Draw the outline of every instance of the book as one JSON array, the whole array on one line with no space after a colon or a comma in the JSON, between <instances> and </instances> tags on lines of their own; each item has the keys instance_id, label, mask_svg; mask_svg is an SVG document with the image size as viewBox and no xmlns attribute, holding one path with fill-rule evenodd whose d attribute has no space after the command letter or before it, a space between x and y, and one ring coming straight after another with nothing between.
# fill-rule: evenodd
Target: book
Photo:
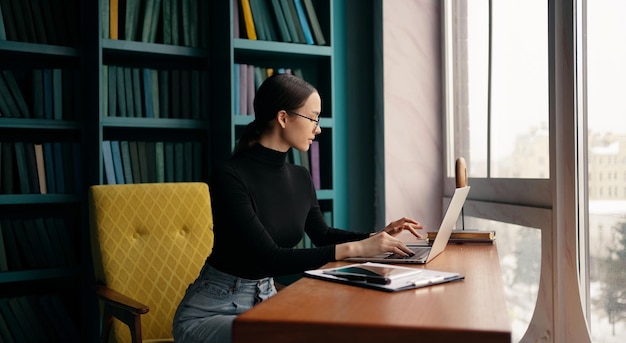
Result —
<instances>
[{"instance_id":1,"label":"book","mask_svg":"<svg viewBox=\"0 0 626 343\"><path fill-rule=\"evenodd\" d=\"M124 179L126 183L130 184L134 183L132 171L132 167L130 153L130 147L128 141L120 141L120 148L124 175Z\"/></svg>"},{"instance_id":2,"label":"book","mask_svg":"<svg viewBox=\"0 0 626 343\"><path fill-rule=\"evenodd\" d=\"M148 38L147 36L147 41L151 43L155 43L157 36L157 32L159 25L159 19L161 15L161 0L154 0L154 5L152 8L152 17L150 21L150 26L148 27L149 33ZM146 14L147 16L147 9ZM144 28L145 30L145 25Z\"/></svg>"},{"instance_id":3,"label":"book","mask_svg":"<svg viewBox=\"0 0 626 343\"><path fill-rule=\"evenodd\" d=\"M184 42L186 46L194 47L198 47L198 7L197 0L182 0L182 19Z\"/></svg>"},{"instance_id":4,"label":"book","mask_svg":"<svg viewBox=\"0 0 626 343\"><path fill-rule=\"evenodd\" d=\"M54 119L54 92L53 90L54 86L53 73L52 69L46 68L43 71L43 101L44 119Z\"/></svg>"},{"instance_id":5,"label":"book","mask_svg":"<svg viewBox=\"0 0 626 343\"><path fill-rule=\"evenodd\" d=\"M55 180L55 186L57 193L64 194L67 192L67 188L65 184L65 177L66 173L65 170L65 166L63 154L63 149L62 142L52 142L54 163L55 172L54 170Z\"/></svg>"},{"instance_id":6,"label":"book","mask_svg":"<svg viewBox=\"0 0 626 343\"><path fill-rule=\"evenodd\" d=\"M314 186L316 190L321 190L320 162L319 141L314 140L311 145L309 150L310 152L310 169Z\"/></svg>"},{"instance_id":7,"label":"book","mask_svg":"<svg viewBox=\"0 0 626 343\"><path fill-rule=\"evenodd\" d=\"M126 115L129 117L134 117L138 115L135 112L134 99L133 74L132 69L134 68L128 67L123 67L124 83L125 94L126 110Z\"/></svg>"},{"instance_id":8,"label":"book","mask_svg":"<svg viewBox=\"0 0 626 343\"><path fill-rule=\"evenodd\" d=\"M232 11L233 25L233 38L240 38L240 33L239 6L239 0L231 0L232 2L232 7L233 13Z\"/></svg>"},{"instance_id":9,"label":"book","mask_svg":"<svg viewBox=\"0 0 626 343\"><path fill-rule=\"evenodd\" d=\"M77 99L81 98L76 90L77 80L81 77L75 69L62 69L62 90L63 88L61 99L62 105L62 120L77 120L81 118L76 117L77 111L80 105L76 106L74 105L78 103ZM102 99L106 102L106 97ZM107 85L103 83L103 87Z\"/></svg>"},{"instance_id":10,"label":"book","mask_svg":"<svg viewBox=\"0 0 626 343\"><path fill-rule=\"evenodd\" d=\"M156 158L156 145L154 141L146 141L145 144L146 153L145 154L146 164L146 168L147 182L151 183L155 183L157 178L156 163L157 165Z\"/></svg>"},{"instance_id":11,"label":"book","mask_svg":"<svg viewBox=\"0 0 626 343\"><path fill-rule=\"evenodd\" d=\"M32 100L33 108L33 117L39 119L44 119L44 98L43 71L40 69L33 69L32 74L32 92L33 102Z\"/></svg>"},{"instance_id":12,"label":"book","mask_svg":"<svg viewBox=\"0 0 626 343\"><path fill-rule=\"evenodd\" d=\"M170 14L171 21L171 45L180 45L180 41L179 12L179 4L181 0L171 0L170 7L171 16Z\"/></svg>"},{"instance_id":13,"label":"book","mask_svg":"<svg viewBox=\"0 0 626 343\"><path fill-rule=\"evenodd\" d=\"M139 20L140 14L141 0L126 0L125 2L126 8L124 22L124 39L130 41L136 41L139 35L138 33L139 29ZM147 0L145 6L144 12L148 12L148 7L152 0Z\"/></svg>"},{"instance_id":14,"label":"book","mask_svg":"<svg viewBox=\"0 0 626 343\"><path fill-rule=\"evenodd\" d=\"M120 146L119 141L115 140L109 141L111 153L113 164L115 179L115 184L122 184L126 183L124 177L124 173L121 154Z\"/></svg>"},{"instance_id":15,"label":"book","mask_svg":"<svg viewBox=\"0 0 626 343\"><path fill-rule=\"evenodd\" d=\"M17 104L14 100L10 90L4 79L0 73L0 96L2 103L2 117L19 117L19 109Z\"/></svg>"},{"instance_id":16,"label":"book","mask_svg":"<svg viewBox=\"0 0 626 343\"><path fill-rule=\"evenodd\" d=\"M17 142L13 143L15 158L17 169L19 181L19 189L21 194L27 194L31 193L31 185L29 179L29 172L27 162L26 149L25 151L24 142Z\"/></svg>"},{"instance_id":17,"label":"book","mask_svg":"<svg viewBox=\"0 0 626 343\"><path fill-rule=\"evenodd\" d=\"M63 78L61 69L55 67L52 71L52 85L53 107L53 120L63 120L63 82L62 78Z\"/></svg>"},{"instance_id":18,"label":"book","mask_svg":"<svg viewBox=\"0 0 626 343\"><path fill-rule=\"evenodd\" d=\"M20 256L22 257L23 266L27 269L35 269L40 267L40 261L34 252L34 248L27 234L27 230L25 229L23 220L17 219L12 222L13 226L13 230L19 251Z\"/></svg>"},{"instance_id":19,"label":"book","mask_svg":"<svg viewBox=\"0 0 626 343\"><path fill-rule=\"evenodd\" d=\"M52 194L57 193L55 181L55 172L54 163L53 148L52 143L47 142L42 144L44 159L46 179L47 194L48 193Z\"/></svg>"},{"instance_id":20,"label":"book","mask_svg":"<svg viewBox=\"0 0 626 343\"><path fill-rule=\"evenodd\" d=\"M247 115L255 115L254 108L254 101L256 90L254 79L255 78L254 73L254 65L247 65L246 69L247 89L247 93L246 97L247 103Z\"/></svg>"},{"instance_id":21,"label":"book","mask_svg":"<svg viewBox=\"0 0 626 343\"><path fill-rule=\"evenodd\" d=\"M13 9L13 13L16 28L17 36L17 40L21 42L30 42L27 32L26 23L24 22L32 20L29 18L25 18L24 13L24 8L23 10L24 2L22 1L11 1Z\"/></svg>"},{"instance_id":22,"label":"book","mask_svg":"<svg viewBox=\"0 0 626 343\"><path fill-rule=\"evenodd\" d=\"M318 269L305 271L304 275L310 277L322 280L378 290L388 292L394 292L413 289L465 279L463 275L453 272L446 272L429 269L415 268L395 265L366 262L367 263L353 264L332 268Z\"/></svg>"},{"instance_id":23,"label":"book","mask_svg":"<svg viewBox=\"0 0 626 343\"><path fill-rule=\"evenodd\" d=\"M4 18L2 10L2 5L0 2L0 40L7 40L6 30L4 22Z\"/></svg>"},{"instance_id":24,"label":"book","mask_svg":"<svg viewBox=\"0 0 626 343\"><path fill-rule=\"evenodd\" d=\"M184 164L182 170L183 168L183 181L193 181L193 146L191 141L183 141L183 153L184 155L183 160Z\"/></svg>"},{"instance_id":25,"label":"book","mask_svg":"<svg viewBox=\"0 0 626 343\"><path fill-rule=\"evenodd\" d=\"M262 6L261 2L265 0L248 0L250 4L254 25L258 40L271 40L270 34L268 30L267 22L267 18L264 17L262 10Z\"/></svg>"},{"instance_id":26,"label":"book","mask_svg":"<svg viewBox=\"0 0 626 343\"><path fill-rule=\"evenodd\" d=\"M141 171L139 152L138 145L138 141L129 141L129 145L131 164L133 183L141 183L146 181L142 180Z\"/></svg>"},{"instance_id":27,"label":"book","mask_svg":"<svg viewBox=\"0 0 626 343\"><path fill-rule=\"evenodd\" d=\"M496 232L493 230L489 230L485 231L481 230L453 230L449 239L449 243L491 243L495 241L496 237ZM432 244L437 235L437 231L429 231L427 234L428 243Z\"/></svg>"},{"instance_id":28,"label":"book","mask_svg":"<svg viewBox=\"0 0 626 343\"><path fill-rule=\"evenodd\" d=\"M137 151L139 159L139 168L140 176L139 180L143 183L149 182L149 169L147 151L148 153L147 147L147 143L144 141L137 141Z\"/></svg>"},{"instance_id":29,"label":"book","mask_svg":"<svg viewBox=\"0 0 626 343\"><path fill-rule=\"evenodd\" d=\"M72 320L67 310L59 298L53 295L44 295L39 297L40 305L47 317L53 325L53 327L57 330L57 334L60 342L79 342L79 332L78 328Z\"/></svg>"},{"instance_id":30,"label":"book","mask_svg":"<svg viewBox=\"0 0 626 343\"><path fill-rule=\"evenodd\" d=\"M184 151L184 147L183 142L174 142L174 158L175 156L174 163L175 166L174 171L174 182L181 182L185 181L184 178L184 158L185 160Z\"/></svg>"},{"instance_id":31,"label":"book","mask_svg":"<svg viewBox=\"0 0 626 343\"><path fill-rule=\"evenodd\" d=\"M56 237L51 235L48 229L45 224L44 218L40 217L32 219L37 233L42 243L44 255L50 267L57 267L62 266L61 258L63 255L61 248L56 240Z\"/></svg>"},{"instance_id":32,"label":"book","mask_svg":"<svg viewBox=\"0 0 626 343\"><path fill-rule=\"evenodd\" d=\"M24 251L25 253L33 255L35 259L35 264L30 267L42 268L50 267L50 259L48 259L46 255L47 251L47 246L45 246L43 240L38 231L32 218L21 219L22 223L22 229L24 230L26 239L29 241L29 246L31 247L31 251Z\"/></svg>"},{"instance_id":33,"label":"book","mask_svg":"<svg viewBox=\"0 0 626 343\"><path fill-rule=\"evenodd\" d=\"M16 343L16 342L13 338L7 319L5 319L1 311L0 313L0 340L4 343Z\"/></svg>"},{"instance_id":34,"label":"book","mask_svg":"<svg viewBox=\"0 0 626 343\"><path fill-rule=\"evenodd\" d=\"M78 260L75 251L72 247L74 246L69 233L66 221L61 218L57 217L50 217L46 219L46 225L49 227L53 227L55 231L59 238L58 239L61 244L62 250L64 253L64 258L67 262L67 266L74 266L78 265Z\"/></svg>"},{"instance_id":35,"label":"book","mask_svg":"<svg viewBox=\"0 0 626 343\"><path fill-rule=\"evenodd\" d=\"M28 172L27 176L30 187L30 192L33 194L40 194L40 190L39 179L37 168L36 155L34 144L31 142L23 142L25 152L27 168ZM20 175L21 177L25 175Z\"/></svg>"},{"instance_id":36,"label":"book","mask_svg":"<svg viewBox=\"0 0 626 343\"><path fill-rule=\"evenodd\" d=\"M302 0L293 0L295 4L296 10L304 36L306 43L311 45L315 44L312 35L309 23L307 18Z\"/></svg>"},{"instance_id":37,"label":"book","mask_svg":"<svg viewBox=\"0 0 626 343\"><path fill-rule=\"evenodd\" d=\"M240 88L241 78L241 68L239 63L233 63L233 108L234 108L233 112L236 116L241 114Z\"/></svg>"},{"instance_id":38,"label":"book","mask_svg":"<svg viewBox=\"0 0 626 343\"><path fill-rule=\"evenodd\" d=\"M190 110L192 119L201 119L201 97L206 95L201 92L201 79L199 70L190 70L190 79L191 77L190 84Z\"/></svg>"},{"instance_id":39,"label":"book","mask_svg":"<svg viewBox=\"0 0 626 343\"><path fill-rule=\"evenodd\" d=\"M9 271L6 250L6 246L4 240L4 235L2 225L2 221L0 221L0 272Z\"/></svg>"},{"instance_id":40,"label":"book","mask_svg":"<svg viewBox=\"0 0 626 343\"><path fill-rule=\"evenodd\" d=\"M17 239L13 225L13 220L7 219L0 219L1 225L2 223L2 228L6 252L8 268L11 271L15 271L22 270L24 267L22 259L18 249L18 244Z\"/></svg>"},{"instance_id":41,"label":"book","mask_svg":"<svg viewBox=\"0 0 626 343\"><path fill-rule=\"evenodd\" d=\"M44 153L42 144L34 144L35 156L37 173L39 184L39 190L41 194L48 194L47 188L46 169L45 164Z\"/></svg>"},{"instance_id":42,"label":"book","mask_svg":"<svg viewBox=\"0 0 626 343\"><path fill-rule=\"evenodd\" d=\"M150 69L150 96L152 100L152 104L150 105L146 102L146 106L151 106L152 114L156 119L161 117L160 113L159 82L159 72L155 69ZM148 112L148 108L146 107L146 113Z\"/></svg>"},{"instance_id":43,"label":"book","mask_svg":"<svg viewBox=\"0 0 626 343\"><path fill-rule=\"evenodd\" d=\"M179 118L187 119L191 119L191 93L190 89L191 85L190 70L188 69L181 69L180 72L180 106L181 110Z\"/></svg>"},{"instance_id":44,"label":"book","mask_svg":"<svg viewBox=\"0 0 626 343\"><path fill-rule=\"evenodd\" d=\"M17 33L17 25L15 22L15 17L13 14L13 9L12 0L0 0L0 8L2 11L2 17L4 21L4 25L5 33L6 37L3 39L14 41L18 41L19 39Z\"/></svg>"},{"instance_id":45,"label":"book","mask_svg":"<svg viewBox=\"0 0 626 343\"><path fill-rule=\"evenodd\" d=\"M143 101L145 110L146 118L154 118L154 102L152 96L152 71L147 68L142 68L143 92ZM140 99L142 98L137 98Z\"/></svg>"},{"instance_id":46,"label":"book","mask_svg":"<svg viewBox=\"0 0 626 343\"><path fill-rule=\"evenodd\" d=\"M2 178L0 182L1 190L2 194L15 194L14 179L15 172L14 157L14 152L13 143L9 142L2 142L2 154L1 158L2 172Z\"/></svg>"},{"instance_id":47,"label":"book","mask_svg":"<svg viewBox=\"0 0 626 343\"><path fill-rule=\"evenodd\" d=\"M107 39L110 38L110 20L109 16L110 8L110 4L109 0L102 0L101 3L101 14L102 28L103 38Z\"/></svg>"},{"instance_id":48,"label":"book","mask_svg":"<svg viewBox=\"0 0 626 343\"><path fill-rule=\"evenodd\" d=\"M115 117L117 114L117 82L116 77L117 79L117 73L116 66L112 65L108 65L107 68L108 77L107 78L107 89L102 91L108 92L107 93L108 106L107 104L108 113L105 114L111 117Z\"/></svg>"},{"instance_id":49,"label":"book","mask_svg":"<svg viewBox=\"0 0 626 343\"><path fill-rule=\"evenodd\" d=\"M291 34L286 22L284 13L280 4L280 0L271 0L271 4L273 13L276 20L277 26L279 30L278 31L280 35L280 40L284 42L292 42Z\"/></svg>"},{"instance_id":50,"label":"book","mask_svg":"<svg viewBox=\"0 0 626 343\"><path fill-rule=\"evenodd\" d=\"M144 113L142 103L142 98L143 100L142 93L142 73L140 68L131 68L133 89L132 87L133 108L132 112L134 117L143 117Z\"/></svg>"},{"instance_id":51,"label":"book","mask_svg":"<svg viewBox=\"0 0 626 343\"><path fill-rule=\"evenodd\" d=\"M21 118L31 118L30 111L28 107L18 84L14 76L13 71L6 69L3 72L5 82L9 89L12 95L14 101L17 105L19 112Z\"/></svg>"},{"instance_id":52,"label":"book","mask_svg":"<svg viewBox=\"0 0 626 343\"><path fill-rule=\"evenodd\" d=\"M152 26L152 21L154 17L154 11L156 10L155 5L157 7L156 0L144 0L143 17L141 28L141 41L148 43L155 43L150 41ZM137 10L139 10L139 0L134 0L138 2L137 3ZM139 12L136 17L139 18ZM137 26L139 21L136 22ZM133 0L127 0L132 2Z\"/></svg>"},{"instance_id":53,"label":"book","mask_svg":"<svg viewBox=\"0 0 626 343\"><path fill-rule=\"evenodd\" d=\"M45 25L48 44L55 45L59 45L60 41L58 37L56 26L53 16L52 5L50 1L42 0L34 0L36 1L40 1L42 9L44 24Z\"/></svg>"},{"instance_id":54,"label":"book","mask_svg":"<svg viewBox=\"0 0 626 343\"><path fill-rule=\"evenodd\" d=\"M41 5L42 0L30 0L30 2L32 13L32 20L34 25L37 43L48 44L48 40L44 18L43 9ZM0 34L1 37L1 31Z\"/></svg>"},{"instance_id":55,"label":"book","mask_svg":"<svg viewBox=\"0 0 626 343\"><path fill-rule=\"evenodd\" d=\"M116 179L112 153L110 141L108 140L103 140L101 146L102 144L102 152L105 176L107 184L117 184Z\"/></svg>"},{"instance_id":56,"label":"book","mask_svg":"<svg viewBox=\"0 0 626 343\"><path fill-rule=\"evenodd\" d=\"M257 40L257 34L254 20L251 7L250 0L241 0L241 9L244 22L245 26L246 38L250 40Z\"/></svg>"},{"instance_id":57,"label":"book","mask_svg":"<svg viewBox=\"0 0 626 343\"><path fill-rule=\"evenodd\" d=\"M32 305L30 301L31 296L19 296L15 298L22 311L27 319L27 322L30 329L34 331L36 335L39 342L44 342L49 341L51 337L54 337L54 333L52 332L52 328L47 322L42 321L42 317L38 315L40 312L35 310ZM40 307L35 307L38 309Z\"/></svg>"},{"instance_id":58,"label":"book","mask_svg":"<svg viewBox=\"0 0 626 343\"><path fill-rule=\"evenodd\" d=\"M122 117L126 117L127 115L126 93L125 88L125 75L124 71L125 67L117 66L115 67L116 72L115 81L116 79L116 85L114 85L114 89L116 89L117 101L117 107L118 113L117 111L118 116Z\"/></svg>"},{"instance_id":59,"label":"book","mask_svg":"<svg viewBox=\"0 0 626 343\"><path fill-rule=\"evenodd\" d=\"M298 43L306 43L306 39L304 35L303 28L298 15L295 4L294 0L280 0L285 2L285 6L284 4L283 7L287 7L289 11L289 16L293 22L297 37L298 37Z\"/></svg>"},{"instance_id":60,"label":"book","mask_svg":"<svg viewBox=\"0 0 626 343\"><path fill-rule=\"evenodd\" d=\"M326 45L326 41L318 19L313 2L312 0L302 0L304 5L305 11L307 15L313 35L315 39L316 44L321 45Z\"/></svg>"},{"instance_id":61,"label":"book","mask_svg":"<svg viewBox=\"0 0 626 343\"><path fill-rule=\"evenodd\" d=\"M115 40L119 39L119 30L118 32L119 24L119 0L101 0L104 1L109 1L109 18L110 22L109 25L110 31L109 35L110 39Z\"/></svg>"},{"instance_id":62,"label":"book","mask_svg":"<svg viewBox=\"0 0 626 343\"><path fill-rule=\"evenodd\" d=\"M158 95L159 93L159 110L161 118L170 118L170 106L169 75L169 70L158 70L159 77L158 78L159 90Z\"/></svg>"},{"instance_id":63,"label":"book","mask_svg":"<svg viewBox=\"0 0 626 343\"><path fill-rule=\"evenodd\" d=\"M164 149L165 171L165 182L175 182L175 171L176 167L175 162L175 153L174 142L164 142Z\"/></svg>"},{"instance_id":64,"label":"book","mask_svg":"<svg viewBox=\"0 0 626 343\"><path fill-rule=\"evenodd\" d=\"M181 101L180 90L181 86L180 81L180 71L176 69L170 71L170 76L171 86L169 87L170 95L170 118L181 118L181 107L180 103Z\"/></svg>"},{"instance_id":65,"label":"book","mask_svg":"<svg viewBox=\"0 0 626 343\"><path fill-rule=\"evenodd\" d=\"M6 297L2 297L0 300L0 317L3 317L9 327L12 339L16 342L25 342L29 340L28 336L24 333L22 328L16 316L9 305L9 300L12 298Z\"/></svg>"},{"instance_id":66,"label":"book","mask_svg":"<svg viewBox=\"0 0 626 343\"><path fill-rule=\"evenodd\" d=\"M165 161L164 142L155 142L155 159L156 177L155 181L160 183L165 182Z\"/></svg>"},{"instance_id":67,"label":"book","mask_svg":"<svg viewBox=\"0 0 626 343\"><path fill-rule=\"evenodd\" d=\"M171 10L171 6L172 0L162 0L162 7L163 19L162 23L163 37L163 44L167 45L172 44L172 20L171 16L172 14Z\"/></svg>"},{"instance_id":68,"label":"book","mask_svg":"<svg viewBox=\"0 0 626 343\"><path fill-rule=\"evenodd\" d=\"M247 88L248 89L247 64L239 64L239 79L238 86L239 84L238 95L239 105L238 107L240 112L236 114L247 115L248 113L248 102L247 98L248 94Z\"/></svg>"}]
</instances>

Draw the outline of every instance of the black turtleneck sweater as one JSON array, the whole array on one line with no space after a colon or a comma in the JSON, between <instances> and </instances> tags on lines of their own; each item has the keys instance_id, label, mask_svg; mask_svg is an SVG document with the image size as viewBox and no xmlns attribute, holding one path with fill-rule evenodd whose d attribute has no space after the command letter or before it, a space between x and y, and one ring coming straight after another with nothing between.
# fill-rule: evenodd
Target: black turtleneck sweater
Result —
<instances>
[{"instance_id":1,"label":"black turtleneck sweater","mask_svg":"<svg viewBox=\"0 0 626 343\"><path fill-rule=\"evenodd\" d=\"M335 260L335 244L367 238L368 234L329 228L325 222L319 206L310 174L304 167L286 163L286 153L268 149L258 144L241 155L231 158L223 165L212 171L210 186L214 224L215 242L213 251L206 262L219 270L242 278L253 279L299 273L306 270L318 268L327 263ZM303 237L305 231L317 247L308 249L294 249L296 245Z\"/></svg>"}]
</instances>

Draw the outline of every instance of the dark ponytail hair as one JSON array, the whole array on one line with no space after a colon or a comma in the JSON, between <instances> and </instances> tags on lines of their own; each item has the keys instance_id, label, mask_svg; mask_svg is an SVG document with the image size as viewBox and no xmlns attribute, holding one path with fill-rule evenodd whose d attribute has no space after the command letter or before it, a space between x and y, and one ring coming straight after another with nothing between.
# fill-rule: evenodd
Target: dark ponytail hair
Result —
<instances>
[{"instance_id":1,"label":"dark ponytail hair","mask_svg":"<svg viewBox=\"0 0 626 343\"><path fill-rule=\"evenodd\" d=\"M290 74L274 74L266 79L257 90L253 104L255 115L255 120L248 124L238 141L234 151L233 156L239 155L257 143L262 133L270 128L270 123L276 116L279 111L284 110L294 110L300 107L304 104L311 94L317 92L316 88L309 83L297 77Z\"/></svg>"}]
</instances>

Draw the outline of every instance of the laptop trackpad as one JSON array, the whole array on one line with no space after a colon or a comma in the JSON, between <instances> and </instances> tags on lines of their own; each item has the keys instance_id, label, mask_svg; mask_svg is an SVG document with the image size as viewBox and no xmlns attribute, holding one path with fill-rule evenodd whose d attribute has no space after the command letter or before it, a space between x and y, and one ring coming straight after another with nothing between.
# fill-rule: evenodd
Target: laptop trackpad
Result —
<instances>
[{"instance_id":1,"label":"laptop trackpad","mask_svg":"<svg viewBox=\"0 0 626 343\"><path fill-rule=\"evenodd\" d=\"M420 260L425 259L428 255L430 251L431 247L410 247L410 251L411 250L416 254L412 256L402 256L398 254L392 254L386 257L386 259L394 259L415 260Z\"/></svg>"}]
</instances>

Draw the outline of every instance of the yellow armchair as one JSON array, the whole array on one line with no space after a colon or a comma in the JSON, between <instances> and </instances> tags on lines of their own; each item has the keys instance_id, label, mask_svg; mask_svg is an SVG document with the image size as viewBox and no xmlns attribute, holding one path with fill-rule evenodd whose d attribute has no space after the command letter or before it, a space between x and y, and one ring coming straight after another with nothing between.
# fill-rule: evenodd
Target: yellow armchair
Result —
<instances>
[{"instance_id":1,"label":"yellow armchair","mask_svg":"<svg viewBox=\"0 0 626 343\"><path fill-rule=\"evenodd\" d=\"M188 286L197 276L207 256L211 253L214 240L212 214L208 184L196 182L178 183L131 184L121 185L99 185L91 187L89 194L91 241L97 285L96 292L102 304L102 342L109 342L111 328L113 328L113 338L118 342L173 342L171 332L174 313Z\"/></svg>"}]
</instances>

